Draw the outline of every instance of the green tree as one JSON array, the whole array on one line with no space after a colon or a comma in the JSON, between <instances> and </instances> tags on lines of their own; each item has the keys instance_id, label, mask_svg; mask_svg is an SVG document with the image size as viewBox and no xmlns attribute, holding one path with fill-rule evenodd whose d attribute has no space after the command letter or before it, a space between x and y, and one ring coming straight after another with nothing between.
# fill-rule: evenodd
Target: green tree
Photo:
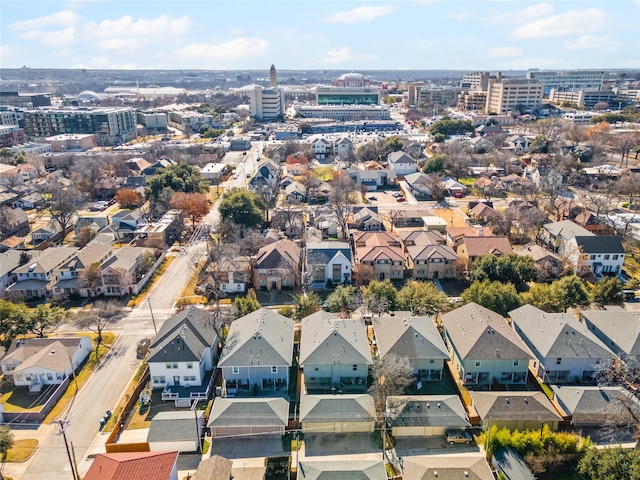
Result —
<instances>
[{"instance_id":1,"label":"green tree","mask_svg":"<svg viewBox=\"0 0 640 480\"><path fill-rule=\"evenodd\" d=\"M435 154L429 158L422 169L423 173L427 174L432 173L441 173L445 171L448 161L447 155L443 154Z\"/></svg>"},{"instance_id":2,"label":"green tree","mask_svg":"<svg viewBox=\"0 0 640 480\"><path fill-rule=\"evenodd\" d=\"M490 254L481 256L474 261L470 274L470 281L481 281L486 280L495 281L510 282L515 284L528 282L534 279L536 275L535 263L532 257L512 253L505 255L496 255Z\"/></svg>"},{"instance_id":3,"label":"green tree","mask_svg":"<svg viewBox=\"0 0 640 480\"><path fill-rule=\"evenodd\" d=\"M0 299L0 345L8 348L17 335L21 335L28 332L28 320L29 312L25 305L12 302L4 299Z\"/></svg>"},{"instance_id":4,"label":"green tree","mask_svg":"<svg viewBox=\"0 0 640 480\"><path fill-rule=\"evenodd\" d=\"M394 152L402 150L404 146L402 141L399 137L395 136L389 136L384 142L384 150L387 152Z\"/></svg>"},{"instance_id":5,"label":"green tree","mask_svg":"<svg viewBox=\"0 0 640 480\"><path fill-rule=\"evenodd\" d=\"M530 304L549 313L557 313L561 311L561 307L556 297L557 289L554 288L552 284L540 283L536 283L527 291L520 294L522 304Z\"/></svg>"},{"instance_id":6,"label":"green tree","mask_svg":"<svg viewBox=\"0 0 640 480\"><path fill-rule=\"evenodd\" d=\"M541 135L537 135L531 143L530 142L529 151L531 153L548 153L551 143L549 139Z\"/></svg>"},{"instance_id":7,"label":"green tree","mask_svg":"<svg viewBox=\"0 0 640 480\"><path fill-rule=\"evenodd\" d=\"M40 338L45 337L47 333L54 331L66 318L66 313L63 308L52 306L48 304L39 304L36 308L30 311L28 317L28 326L29 330Z\"/></svg>"},{"instance_id":8,"label":"green tree","mask_svg":"<svg viewBox=\"0 0 640 480\"><path fill-rule=\"evenodd\" d=\"M339 312L342 318L350 318L351 313L357 308L356 301L356 290L354 286L350 285L340 285L327 297L326 301L327 309L332 312Z\"/></svg>"},{"instance_id":9,"label":"green tree","mask_svg":"<svg viewBox=\"0 0 640 480\"><path fill-rule=\"evenodd\" d=\"M617 277L605 277L596 283L591 293L591 301L599 306L610 305L619 305L624 302L623 289L622 283L620 281Z\"/></svg>"},{"instance_id":10,"label":"green tree","mask_svg":"<svg viewBox=\"0 0 640 480\"><path fill-rule=\"evenodd\" d=\"M264 219L263 213L266 206L260 196L246 189L241 189L235 188L226 192L220 204L219 209L220 215L223 220L228 219L232 221L236 224L245 227L253 227L261 225Z\"/></svg>"},{"instance_id":11,"label":"green tree","mask_svg":"<svg viewBox=\"0 0 640 480\"><path fill-rule=\"evenodd\" d=\"M1 473L3 468L6 461L9 450L13 447L14 443L14 435L9 425L2 425L0 428L0 453L2 456L2 468L0 468L0 478L4 478Z\"/></svg>"},{"instance_id":12,"label":"green tree","mask_svg":"<svg viewBox=\"0 0 640 480\"><path fill-rule=\"evenodd\" d=\"M176 165L172 165L162 170L148 181L148 185L145 189L145 194L147 198L159 199L162 192L169 192L169 198L176 192L191 193L205 193L208 191L209 183L192 165L184 163Z\"/></svg>"},{"instance_id":13,"label":"green tree","mask_svg":"<svg viewBox=\"0 0 640 480\"><path fill-rule=\"evenodd\" d=\"M454 120L448 116L444 116L442 119L432 124L428 131L433 135L441 134L447 137L453 135L462 135L466 133L470 133L475 131L475 128L472 122L468 120Z\"/></svg>"},{"instance_id":14,"label":"green tree","mask_svg":"<svg viewBox=\"0 0 640 480\"><path fill-rule=\"evenodd\" d=\"M430 281L421 281L411 280L403 286L398 293L397 300L398 308L404 310L410 310L413 315L423 316L424 315L433 315L446 309L449 304L449 300L446 294L438 289L434 283Z\"/></svg>"},{"instance_id":15,"label":"green tree","mask_svg":"<svg viewBox=\"0 0 640 480\"><path fill-rule=\"evenodd\" d=\"M292 318L299 320L316 312L321 309L322 300L318 294L314 292L308 292L304 294L299 294L294 296L295 312Z\"/></svg>"},{"instance_id":16,"label":"green tree","mask_svg":"<svg viewBox=\"0 0 640 480\"><path fill-rule=\"evenodd\" d=\"M628 450L619 447L599 449L593 448L586 451L578 463L578 469L579 473L585 476L590 480L635 480L640 478L640 450Z\"/></svg>"},{"instance_id":17,"label":"green tree","mask_svg":"<svg viewBox=\"0 0 640 480\"><path fill-rule=\"evenodd\" d=\"M574 275L570 276L564 277L552 283L552 286L554 290L554 297L558 303L563 312L566 312L569 307L584 306L589 305L589 295L584 283L581 279Z\"/></svg>"},{"instance_id":18,"label":"green tree","mask_svg":"<svg viewBox=\"0 0 640 480\"><path fill-rule=\"evenodd\" d=\"M475 302L487 308L504 316L510 311L521 306L521 301L513 284L509 283L504 284L498 281L493 281L485 280L483 281L477 281L472 283L469 288L462 292L462 300L466 303Z\"/></svg>"},{"instance_id":19,"label":"green tree","mask_svg":"<svg viewBox=\"0 0 640 480\"><path fill-rule=\"evenodd\" d=\"M239 318L249 314L261 308L261 306L257 299L255 291L252 289L247 292L246 297L236 297L233 302L233 305L237 313L237 318Z\"/></svg>"},{"instance_id":20,"label":"green tree","mask_svg":"<svg viewBox=\"0 0 640 480\"><path fill-rule=\"evenodd\" d=\"M437 133L433 135L433 139L435 143L444 143L447 137L443 134L441 133Z\"/></svg>"},{"instance_id":21,"label":"green tree","mask_svg":"<svg viewBox=\"0 0 640 480\"><path fill-rule=\"evenodd\" d=\"M379 280L372 280L367 287L363 297L365 304L370 311L379 315L385 312L395 310L396 306L397 290L389 279L381 281Z\"/></svg>"}]
</instances>

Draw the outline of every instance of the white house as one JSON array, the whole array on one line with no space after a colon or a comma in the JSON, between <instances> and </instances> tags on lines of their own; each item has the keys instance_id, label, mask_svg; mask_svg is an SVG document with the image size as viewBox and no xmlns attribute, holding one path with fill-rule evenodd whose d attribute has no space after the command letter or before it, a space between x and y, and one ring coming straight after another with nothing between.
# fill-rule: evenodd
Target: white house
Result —
<instances>
[{"instance_id":1,"label":"white house","mask_svg":"<svg viewBox=\"0 0 640 480\"><path fill-rule=\"evenodd\" d=\"M30 393L38 393L46 385L60 384L77 369L92 350L92 342L90 337L78 337L66 338L32 338L17 340L12 343L0 364L3 374L12 376L15 386L28 386Z\"/></svg>"},{"instance_id":2,"label":"white house","mask_svg":"<svg viewBox=\"0 0 640 480\"><path fill-rule=\"evenodd\" d=\"M414 159L402 151L390 152L387 158L390 169L394 170L398 176L402 176L413 173L417 172L418 168L416 163Z\"/></svg>"},{"instance_id":3,"label":"white house","mask_svg":"<svg viewBox=\"0 0 640 480\"><path fill-rule=\"evenodd\" d=\"M147 362L150 372L152 388L163 388L162 400L174 400L178 403L182 399L200 399L207 398L212 381L211 371L213 370L218 350L218 336L208 313L192 306L166 320L158 332L150 347L150 352Z\"/></svg>"},{"instance_id":4,"label":"white house","mask_svg":"<svg viewBox=\"0 0 640 480\"><path fill-rule=\"evenodd\" d=\"M574 265L578 274L583 274L589 271L598 277L603 274L612 273L617 274L621 272L625 257L625 252L620 236L614 235L591 235L585 236L576 236L572 238L567 242L569 253L569 257Z\"/></svg>"},{"instance_id":5,"label":"white house","mask_svg":"<svg viewBox=\"0 0 640 480\"><path fill-rule=\"evenodd\" d=\"M311 143L311 147L315 154L316 159L320 160L325 159L332 154L332 143L324 138L317 138Z\"/></svg>"},{"instance_id":6,"label":"white house","mask_svg":"<svg viewBox=\"0 0 640 480\"><path fill-rule=\"evenodd\" d=\"M352 155L354 151L354 144L348 137L343 137L335 141L335 152L341 159L345 160L349 159Z\"/></svg>"},{"instance_id":7,"label":"white house","mask_svg":"<svg viewBox=\"0 0 640 480\"><path fill-rule=\"evenodd\" d=\"M334 285L351 282L351 250L347 242L327 241L319 242L307 242L307 270L311 275L310 284L310 288L324 288L326 284L330 282Z\"/></svg>"}]
</instances>

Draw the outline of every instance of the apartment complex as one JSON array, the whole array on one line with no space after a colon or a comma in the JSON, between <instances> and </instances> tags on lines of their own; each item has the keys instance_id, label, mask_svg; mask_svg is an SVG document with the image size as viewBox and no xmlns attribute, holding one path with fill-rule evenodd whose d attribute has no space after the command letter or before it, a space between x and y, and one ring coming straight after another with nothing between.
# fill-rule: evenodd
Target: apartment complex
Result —
<instances>
[{"instance_id":1,"label":"apartment complex","mask_svg":"<svg viewBox=\"0 0 640 480\"><path fill-rule=\"evenodd\" d=\"M530 111L540 106L542 102L544 86L534 81L523 79L502 79L500 80L490 80L488 85L486 105L486 112L500 114L518 110L522 113L525 111Z\"/></svg>"},{"instance_id":2,"label":"apartment complex","mask_svg":"<svg viewBox=\"0 0 640 480\"><path fill-rule=\"evenodd\" d=\"M30 139L39 140L59 134L94 134L98 145L105 146L128 141L135 138L136 126L136 114L134 108L124 107L99 107L95 108L46 108L25 111L25 133Z\"/></svg>"},{"instance_id":3,"label":"apartment complex","mask_svg":"<svg viewBox=\"0 0 640 480\"><path fill-rule=\"evenodd\" d=\"M379 91L373 88L365 87L316 87L316 101L317 105L378 105L380 102L380 95Z\"/></svg>"}]
</instances>

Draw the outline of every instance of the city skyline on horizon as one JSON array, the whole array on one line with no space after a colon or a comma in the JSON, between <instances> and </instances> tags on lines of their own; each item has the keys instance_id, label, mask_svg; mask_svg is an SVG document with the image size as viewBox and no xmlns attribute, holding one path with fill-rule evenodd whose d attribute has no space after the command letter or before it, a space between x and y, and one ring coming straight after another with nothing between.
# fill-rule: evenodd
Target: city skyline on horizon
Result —
<instances>
[{"instance_id":1,"label":"city skyline on horizon","mask_svg":"<svg viewBox=\"0 0 640 480\"><path fill-rule=\"evenodd\" d=\"M346 2L230 1L211 3L195 0L173 2L76 0L28 1L7 0L0 7L0 58L2 68L126 69L139 70L267 70L272 63L280 70L462 70L595 69L640 69L640 32L636 25L640 14L640 0L621 0L616 2L557 0L542 2L493 0L486 2L462 1L448 2L437 0Z\"/></svg>"}]
</instances>

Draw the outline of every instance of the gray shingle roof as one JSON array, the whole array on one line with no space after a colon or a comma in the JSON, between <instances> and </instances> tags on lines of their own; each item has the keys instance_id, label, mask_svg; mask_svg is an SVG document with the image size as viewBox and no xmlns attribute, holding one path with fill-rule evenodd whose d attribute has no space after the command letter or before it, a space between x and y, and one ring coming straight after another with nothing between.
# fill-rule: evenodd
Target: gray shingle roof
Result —
<instances>
[{"instance_id":1,"label":"gray shingle roof","mask_svg":"<svg viewBox=\"0 0 640 480\"><path fill-rule=\"evenodd\" d=\"M191 480L230 480L232 477L232 473L233 460L228 459L217 455L214 455L200 462L195 473L191 478Z\"/></svg>"},{"instance_id":2,"label":"gray shingle roof","mask_svg":"<svg viewBox=\"0 0 640 480\"><path fill-rule=\"evenodd\" d=\"M350 262L351 258L351 250L349 245L347 242L327 241L322 241L318 242L307 242L307 258L308 263L328 263L335 257L338 252L342 253Z\"/></svg>"},{"instance_id":3,"label":"gray shingle roof","mask_svg":"<svg viewBox=\"0 0 640 480\"><path fill-rule=\"evenodd\" d=\"M231 325L227 337L218 365L219 367L240 366L292 366L295 321L275 312L262 308L236 320Z\"/></svg>"},{"instance_id":4,"label":"gray shingle roof","mask_svg":"<svg viewBox=\"0 0 640 480\"><path fill-rule=\"evenodd\" d=\"M432 245L420 246L416 245L414 246L407 246L407 252L414 261L421 260L426 260L432 258L441 258L453 261L457 260L459 258L451 246L443 245Z\"/></svg>"},{"instance_id":5,"label":"gray shingle roof","mask_svg":"<svg viewBox=\"0 0 640 480\"><path fill-rule=\"evenodd\" d=\"M455 345L457 351L463 360L470 359L476 360L507 359L533 359L534 355L522 341L513 331L502 316L476 303L472 302L441 316L448 335Z\"/></svg>"},{"instance_id":6,"label":"gray shingle roof","mask_svg":"<svg viewBox=\"0 0 640 480\"><path fill-rule=\"evenodd\" d=\"M634 311L608 311L583 311L581 312L586 323L592 324L608 338L614 342L627 355L640 357L640 312Z\"/></svg>"},{"instance_id":7,"label":"gray shingle roof","mask_svg":"<svg viewBox=\"0 0 640 480\"><path fill-rule=\"evenodd\" d=\"M370 395L364 394L344 394L340 395L302 395L300 402L300 422L322 423L339 421L344 422L371 422L375 420L376 413L373 399Z\"/></svg>"},{"instance_id":8,"label":"gray shingle roof","mask_svg":"<svg viewBox=\"0 0 640 480\"><path fill-rule=\"evenodd\" d=\"M566 220L558 222L550 223L543 226L544 229L554 236L561 236L568 240L576 236L593 236L593 234L584 228L569 220Z\"/></svg>"},{"instance_id":9,"label":"gray shingle roof","mask_svg":"<svg viewBox=\"0 0 640 480\"><path fill-rule=\"evenodd\" d=\"M283 398L229 398L217 397L214 402L209 419L208 426L224 427L227 426L235 427L248 426L286 426L288 422L289 402Z\"/></svg>"},{"instance_id":10,"label":"gray shingle roof","mask_svg":"<svg viewBox=\"0 0 640 480\"><path fill-rule=\"evenodd\" d=\"M541 392L475 392L471 392L472 402L477 412L483 421L490 420L508 420L518 421L522 420L553 421L560 421L562 419L546 396Z\"/></svg>"},{"instance_id":11,"label":"gray shingle roof","mask_svg":"<svg viewBox=\"0 0 640 480\"><path fill-rule=\"evenodd\" d=\"M526 337L535 350L544 358L550 357L567 358L609 358L615 356L610 350L586 328L586 326L571 315L566 313L547 313L531 305L525 305L508 313L520 337Z\"/></svg>"},{"instance_id":12,"label":"gray shingle roof","mask_svg":"<svg viewBox=\"0 0 640 480\"><path fill-rule=\"evenodd\" d=\"M447 454L448 455L432 455L404 457L403 462L403 478L421 480L494 480L492 472L483 455L481 456L467 456Z\"/></svg>"},{"instance_id":13,"label":"gray shingle roof","mask_svg":"<svg viewBox=\"0 0 640 480\"><path fill-rule=\"evenodd\" d=\"M191 306L165 321L152 343L147 363L171 361L179 362L200 360L205 349L214 345L217 341L218 336L214 328L211 316L206 312L195 307Z\"/></svg>"},{"instance_id":14,"label":"gray shingle roof","mask_svg":"<svg viewBox=\"0 0 640 480\"><path fill-rule=\"evenodd\" d=\"M362 319L327 319L324 312L320 311L302 319L300 350L300 365L359 364L371 365L372 363L366 325Z\"/></svg>"},{"instance_id":15,"label":"gray shingle roof","mask_svg":"<svg viewBox=\"0 0 640 480\"><path fill-rule=\"evenodd\" d=\"M574 415L578 414L587 415L592 414L596 417L600 417L604 412L613 415L622 415L626 412L622 405L633 405L637 416L640 414L640 401L622 387L618 387L556 386L552 386L555 396L563 407L569 414Z\"/></svg>"},{"instance_id":16,"label":"gray shingle roof","mask_svg":"<svg viewBox=\"0 0 640 480\"><path fill-rule=\"evenodd\" d=\"M80 249L73 247L50 247L44 251L44 253L37 258L20 267L15 270L15 273L25 273L29 272L32 265L35 265L35 269L31 270L34 273L44 273L49 272L60 265L64 261L72 257Z\"/></svg>"},{"instance_id":17,"label":"gray shingle roof","mask_svg":"<svg viewBox=\"0 0 640 480\"><path fill-rule=\"evenodd\" d=\"M386 480L387 476L383 461L381 460L352 460L330 461L300 461L298 468L298 478L301 480Z\"/></svg>"},{"instance_id":18,"label":"gray shingle roof","mask_svg":"<svg viewBox=\"0 0 640 480\"><path fill-rule=\"evenodd\" d=\"M394 317L386 316L373 318L373 324L378 348L381 358L390 353L413 360L448 359L449 354L435 325L430 316L418 317L400 317L397 312Z\"/></svg>"},{"instance_id":19,"label":"gray shingle roof","mask_svg":"<svg viewBox=\"0 0 640 480\"><path fill-rule=\"evenodd\" d=\"M393 427L430 426L461 427L470 426L465 410L458 395L417 395L415 396L393 396L387 397L387 408L390 412L389 416Z\"/></svg>"},{"instance_id":20,"label":"gray shingle roof","mask_svg":"<svg viewBox=\"0 0 640 480\"><path fill-rule=\"evenodd\" d=\"M601 253L612 254L624 254L625 252L620 236L615 235L597 236L575 236L575 240L578 246L582 248L582 253L595 254Z\"/></svg>"},{"instance_id":21,"label":"gray shingle roof","mask_svg":"<svg viewBox=\"0 0 640 480\"><path fill-rule=\"evenodd\" d=\"M177 442L189 440L194 440L194 450L195 448L196 433L194 425L194 413L191 411L174 411L170 412L161 412L156 414L152 419L147 438L147 442ZM196 411L196 414L199 418L203 416L204 411Z\"/></svg>"}]
</instances>

